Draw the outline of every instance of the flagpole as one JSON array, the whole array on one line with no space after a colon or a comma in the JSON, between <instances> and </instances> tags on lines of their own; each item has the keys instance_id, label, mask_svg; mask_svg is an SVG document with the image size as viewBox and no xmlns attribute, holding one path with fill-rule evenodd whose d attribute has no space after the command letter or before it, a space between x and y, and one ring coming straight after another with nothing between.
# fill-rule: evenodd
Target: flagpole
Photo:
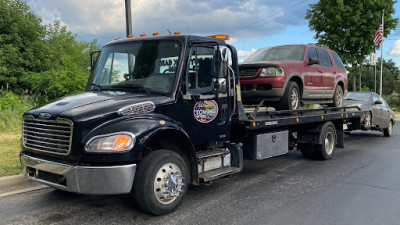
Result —
<instances>
[{"instance_id":1,"label":"flagpole","mask_svg":"<svg viewBox=\"0 0 400 225\"><path fill-rule=\"evenodd\" d=\"M382 89L383 85L382 87L383 77L382 79L383 75L383 45L384 29L384 9L382 12L382 33L381 50L381 63L380 80L380 96L382 96L382 91L383 93Z\"/></svg>"},{"instance_id":2,"label":"flagpole","mask_svg":"<svg viewBox=\"0 0 400 225\"><path fill-rule=\"evenodd\" d=\"M376 48L374 44L374 55L375 59L374 64L374 92L376 93L377 92L376 89L376 55L375 57L376 53Z\"/></svg>"}]
</instances>

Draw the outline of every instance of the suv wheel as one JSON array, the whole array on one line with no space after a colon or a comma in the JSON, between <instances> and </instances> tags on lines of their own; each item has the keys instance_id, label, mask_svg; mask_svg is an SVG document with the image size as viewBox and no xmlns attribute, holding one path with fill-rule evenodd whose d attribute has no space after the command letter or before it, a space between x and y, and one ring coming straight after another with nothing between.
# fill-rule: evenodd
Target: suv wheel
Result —
<instances>
[{"instance_id":1,"label":"suv wheel","mask_svg":"<svg viewBox=\"0 0 400 225\"><path fill-rule=\"evenodd\" d=\"M300 93L299 87L296 82L293 81L289 81L285 92L284 95L281 100L279 105L279 109L286 110L299 109L300 105L301 91Z\"/></svg>"},{"instance_id":2,"label":"suv wheel","mask_svg":"<svg viewBox=\"0 0 400 225\"><path fill-rule=\"evenodd\" d=\"M343 102L344 96L342 87L339 85L337 85L335 89L334 95L333 98L333 104L329 105L332 107L341 107L343 106Z\"/></svg>"}]
</instances>

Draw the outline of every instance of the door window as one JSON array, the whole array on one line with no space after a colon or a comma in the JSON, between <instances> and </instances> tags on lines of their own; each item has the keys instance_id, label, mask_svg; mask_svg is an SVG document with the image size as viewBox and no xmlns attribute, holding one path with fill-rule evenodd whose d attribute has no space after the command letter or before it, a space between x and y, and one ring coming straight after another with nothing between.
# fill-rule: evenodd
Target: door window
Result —
<instances>
[{"instance_id":1,"label":"door window","mask_svg":"<svg viewBox=\"0 0 400 225\"><path fill-rule=\"evenodd\" d=\"M316 58L318 58L318 56L316 52L316 49L314 47L310 47L309 49L308 47L307 58L308 59L309 59L313 57Z\"/></svg>"},{"instance_id":2,"label":"door window","mask_svg":"<svg viewBox=\"0 0 400 225\"><path fill-rule=\"evenodd\" d=\"M345 68L342 61L336 52L332 52L331 50L331 53L335 61L338 68L340 68L345 69Z\"/></svg>"},{"instance_id":3,"label":"door window","mask_svg":"<svg viewBox=\"0 0 400 225\"><path fill-rule=\"evenodd\" d=\"M317 51L319 56L320 62L320 66L325 67L332 67L332 63L326 51L323 49L318 48Z\"/></svg>"},{"instance_id":4,"label":"door window","mask_svg":"<svg viewBox=\"0 0 400 225\"><path fill-rule=\"evenodd\" d=\"M375 102L379 100L379 96L377 94L373 93L373 102Z\"/></svg>"},{"instance_id":5,"label":"door window","mask_svg":"<svg viewBox=\"0 0 400 225\"><path fill-rule=\"evenodd\" d=\"M191 54L188 73L187 78L187 85L189 90L194 90L207 92L212 90L212 81L215 77L214 72L214 47L202 47L198 46L193 48Z\"/></svg>"}]
</instances>

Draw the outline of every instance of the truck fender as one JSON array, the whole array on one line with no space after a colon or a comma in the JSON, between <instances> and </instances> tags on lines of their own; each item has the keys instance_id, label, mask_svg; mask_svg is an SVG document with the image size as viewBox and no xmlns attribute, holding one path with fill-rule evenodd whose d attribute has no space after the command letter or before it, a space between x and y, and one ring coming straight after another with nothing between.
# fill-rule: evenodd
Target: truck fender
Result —
<instances>
[{"instance_id":1,"label":"truck fender","mask_svg":"<svg viewBox=\"0 0 400 225\"><path fill-rule=\"evenodd\" d=\"M83 144L87 142L91 138L95 136L125 131L133 133L136 137L136 142L134 147L130 152L133 159L140 161L143 151L150 142L154 138L162 134L169 134L175 136L179 136L179 144L184 145L187 152L189 167L191 170L191 179L192 183L196 184L196 180L198 176L197 171L197 164L195 152L195 149L186 131L174 120L164 115L154 113L152 114L142 115L138 116L124 117L109 121L97 127L87 134L82 140Z\"/></svg>"}]
</instances>

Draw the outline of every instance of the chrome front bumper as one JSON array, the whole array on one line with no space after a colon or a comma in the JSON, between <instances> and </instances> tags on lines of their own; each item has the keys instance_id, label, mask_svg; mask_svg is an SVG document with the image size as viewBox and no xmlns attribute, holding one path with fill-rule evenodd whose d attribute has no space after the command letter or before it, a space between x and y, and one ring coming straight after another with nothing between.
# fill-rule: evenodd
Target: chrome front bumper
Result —
<instances>
[{"instance_id":1,"label":"chrome front bumper","mask_svg":"<svg viewBox=\"0 0 400 225\"><path fill-rule=\"evenodd\" d=\"M123 194L128 193L131 191L136 170L136 164L132 164L117 166L78 166L58 163L36 158L21 154L20 158L24 176L28 179L65 191L84 194L96 194L100 195L105 194Z\"/></svg>"}]
</instances>

